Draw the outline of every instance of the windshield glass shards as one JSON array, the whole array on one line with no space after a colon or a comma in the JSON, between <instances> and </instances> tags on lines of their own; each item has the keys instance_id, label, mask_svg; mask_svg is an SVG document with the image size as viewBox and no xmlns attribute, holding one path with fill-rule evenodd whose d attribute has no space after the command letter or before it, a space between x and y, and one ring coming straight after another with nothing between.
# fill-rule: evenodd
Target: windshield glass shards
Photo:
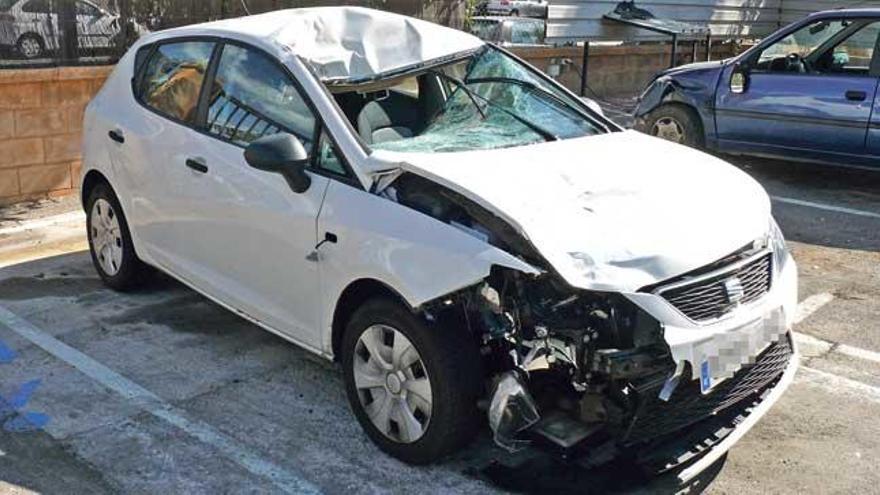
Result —
<instances>
[{"instance_id":1,"label":"windshield glass shards","mask_svg":"<svg viewBox=\"0 0 880 495\"><path fill-rule=\"evenodd\" d=\"M399 91L400 80L390 80L385 88L374 85L369 90L335 95L365 142L374 149L404 152L448 152L511 147L591 135L604 132L604 128L587 115L581 103L500 50L488 46L465 59L411 76L407 92Z\"/></svg>"}]
</instances>

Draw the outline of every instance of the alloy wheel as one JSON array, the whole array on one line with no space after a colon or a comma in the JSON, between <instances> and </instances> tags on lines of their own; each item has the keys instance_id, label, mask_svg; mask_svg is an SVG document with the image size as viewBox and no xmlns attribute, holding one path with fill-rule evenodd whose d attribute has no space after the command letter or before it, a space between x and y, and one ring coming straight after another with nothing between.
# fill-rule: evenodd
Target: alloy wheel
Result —
<instances>
[{"instance_id":1,"label":"alloy wheel","mask_svg":"<svg viewBox=\"0 0 880 495\"><path fill-rule=\"evenodd\" d=\"M355 385L361 405L374 426L387 438L400 443L412 443L420 439L426 432L433 408L433 399L430 380L423 362L416 348L403 333L387 325L372 325L361 334L355 347L353 363L353 373Z\"/></svg>"}]
</instances>

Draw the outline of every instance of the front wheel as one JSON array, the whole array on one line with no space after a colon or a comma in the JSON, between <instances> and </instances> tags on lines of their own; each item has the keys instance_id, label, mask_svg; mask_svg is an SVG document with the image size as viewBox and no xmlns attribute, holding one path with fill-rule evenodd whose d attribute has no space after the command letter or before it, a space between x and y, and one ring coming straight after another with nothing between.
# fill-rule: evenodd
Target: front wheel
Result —
<instances>
[{"instance_id":1,"label":"front wheel","mask_svg":"<svg viewBox=\"0 0 880 495\"><path fill-rule=\"evenodd\" d=\"M645 121L644 130L650 135L673 142L700 149L704 144L704 138L701 120L694 110L683 105L673 104L665 104L649 113Z\"/></svg>"},{"instance_id":2,"label":"front wheel","mask_svg":"<svg viewBox=\"0 0 880 495\"><path fill-rule=\"evenodd\" d=\"M471 440L476 430L479 416L476 404L482 389L478 350L465 330L431 326L400 304L385 298L377 298L369 301L356 311L347 327L343 340L342 357L347 395L354 413L365 432L380 449L405 462L416 464L430 463L462 447Z\"/></svg>"}]
</instances>

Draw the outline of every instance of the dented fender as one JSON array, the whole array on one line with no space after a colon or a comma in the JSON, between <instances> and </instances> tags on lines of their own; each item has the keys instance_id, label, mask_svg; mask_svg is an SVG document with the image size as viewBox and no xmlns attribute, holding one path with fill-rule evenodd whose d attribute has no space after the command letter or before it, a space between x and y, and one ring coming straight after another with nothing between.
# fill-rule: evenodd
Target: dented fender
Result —
<instances>
[{"instance_id":1,"label":"dented fender","mask_svg":"<svg viewBox=\"0 0 880 495\"><path fill-rule=\"evenodd\" d=\"M336 304L344 290L354 281L368 279L381 282L399 294L409 306L416 308L427 302L477 283L489 275L493 266L500 266L539 276L541 270L510 254L456 228L417 211L372 193L337 182L331 182L317 224L319 237L323 237L324 231L337 234L337 243L321 247L318 255L322 291L327 305L322 309L324 328L330 328ZM326 338L323 347L329 356L332 343Z\"/></svg>"}]
</instances>

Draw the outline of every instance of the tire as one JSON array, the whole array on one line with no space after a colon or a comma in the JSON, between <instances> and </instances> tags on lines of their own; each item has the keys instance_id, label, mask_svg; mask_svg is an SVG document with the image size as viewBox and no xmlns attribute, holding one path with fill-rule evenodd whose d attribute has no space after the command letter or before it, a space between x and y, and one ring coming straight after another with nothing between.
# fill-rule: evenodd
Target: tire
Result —
<instances>
[{"instance_id":1,"label":"tire","mask_svg":"<svg viewBox=\"0 0 880 495\"><path fill-rule=\"evenodd\" d=\"M94 187L86 201L87 232L92 262L102 281L111 288L118 291L127 291L139 287L145 279L149 269L136 255L128 226L120 204L114 192L108 184L102 183Z\"/></svg>"},{"instance_id":2,"label":"tire","mask_svg":"<svg viewBox=\"0 0 880 495\"><path fill-rule=\"evenodd\" d=\"M698 114L692 108L679 104L664 104L648 114L644 127L644 132L650 135L695 148L704 148L705 139L702 122Z\"/></svg>"},{"instance_id":3,"label":"tire","mask_svg":"<svg viewBox=\"0 0 880 495\"><path fill-rule=\"evenodd\" d=\"M510 16L517 17L519 17L520 14L518 10L516 9L514 9L510 11Z\"/></svg>"},{"instance_id":4,"label":"tire","mask_svg":"<svg viewBox=\"0 0 880 495\"><path fill-rule=\"evenodd\" d=\"M20 55L29 60L38 58L43 55L45 49L45 45L42 38L38 35L33 33L28 33L21 36L16 43L16 49Z\"/></svg>"},{"instance_id":5,"label":"tire","mask_svg":"<svg viewBox=\"0 0 880 495\"><path fill-rule=\"evenodd\" d=\"M472 440L480 423L477 402L483 389L479 351L469 333L461 328L440 328L430 325L401 304L387 298L376 298L368 301L355 311L346 328L342 344L342 362L347 395L354 414L368 436L381 450L398 459L411 464L425 464L433 462L460 449ZM396 343L403 350L410 343L415 352L405 350L399 354L403 366L396 367L392 351ZM407 428L406 423L396 418L407 418L417 427ZM427 406L422 395L431 395ZM373 352L380 355L380 359L373 358ZM412 413L406 416L403 408ZM382 363L391 366L383 369ZM427 390L422 380L427 380Z\"/></svg>"}]
</instances>

